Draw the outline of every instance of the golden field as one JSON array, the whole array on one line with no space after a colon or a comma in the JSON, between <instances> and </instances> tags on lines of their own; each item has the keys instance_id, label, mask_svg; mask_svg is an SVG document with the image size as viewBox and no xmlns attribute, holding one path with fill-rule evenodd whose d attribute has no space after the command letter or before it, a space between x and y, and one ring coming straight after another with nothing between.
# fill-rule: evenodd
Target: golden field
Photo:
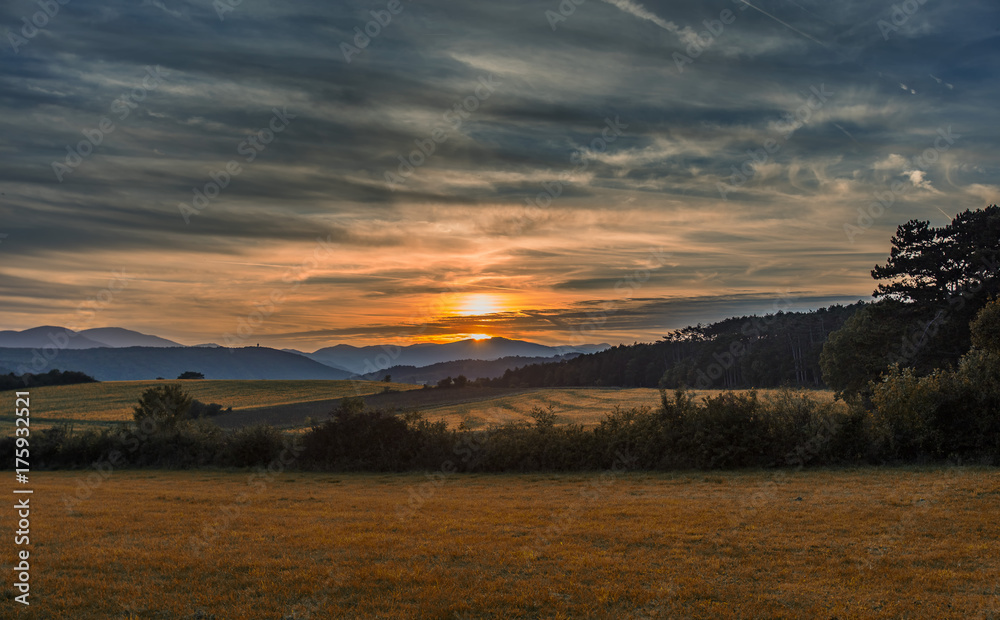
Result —
<instances>
[{"instance_id":1,"label":"golden field","mask_svg":"<svg viewBox=\"0 0 1000 620\"><path fill-rule=\"evenodd\" d=\"M116 381L60 386L51 386L30 388L32 428L46 428L59 423L69 423L79 430L132 419L132 410L146 389L178 382L194 398L206 403L217 403L236 410L311 402L380 392L386 383L366 381L266 380L165 380L161 381ZM4 428L13 429L14 416L5 411L0 420ZM420 388L415 385L393 383L392 389L401 391Z\"/></svg>"},{"instance_id":2,"label":"golden field","mask_svg":"<svg viewBox=\"0 0 1000 620\"><path fill-rule=\"evenodd\" d=\"M323 420L333 407L329 401L350 396L365 396L372 406L420 410L429 421L443 420L453 429L464 423L468 428L477 429L513 421L531 421L527 414L535 407L552 407L560 424L570 423L594 426L615 407L660 406L659 390L648 388L530 388L514 390L491 389L501 395L494 397L481 394L492 390L475 389L422 390L420 385L363 381L297 381L176 380L172 381L128 381L31 388L31 419L33 429L44 429L60 423L71 423L75 430L100 427L132 419L132 410L145 389L179 382L192 397L206 403L218 403L235 411L219 419L227 427L264 421L287 430L302 430L308 427L307 419ZM14 416L4 411L0 423L8 435L13 433ZM811 391L816 399L832 401L833 391ZM721 390L695 391L697 398L719 394ZM775 390L759 390L764 398ZM387 386L394 394L382 394Z\"/></svg>"},{"instance_id":3,"label":"golden field","mask_svg":"<svg viewBox=\"0 0 1000 620\"><path fill-rule=\"evenodd\" d=\"M74 495L87 472L33 472L31 606L26 609L12 601L10 556L3 557L2 618L97 619L466 618L935 618L1000 618L1000 473L982 468L906 468L774 472L645 474L613 471L564 475L406 475L279 473L252 482L246 472L115 471L68 513L62 499ZM3 519L3 538L12 541L11 519ZM194 535L207 544L191 544Z\"/></svg>"},{"instance_id":4,"label":"golden field","mask_svg":"<svg viewBox=\"0 0 1000 620\"><path fill-rule=\"evenodd\" d=\"M625 408L646 406L656 410L661 403L659 390L652 388L614 388L582 387L578 388L540 388L529 390L523 393L470 403L419 408L426 417L431 421L443 420L452 428L457 428L463 421L468 428L477 429L513 421L530 421L529 412L535 407L547 408L551 406L559 424L573 423L591 427L596 425L617 406ZM833 401L833 390L810 391L817 400ZM723 390L691 390L697 399L720 394ZM757 392L764 398L777 390L764 389Z\"/></svg>"}]
</instances>

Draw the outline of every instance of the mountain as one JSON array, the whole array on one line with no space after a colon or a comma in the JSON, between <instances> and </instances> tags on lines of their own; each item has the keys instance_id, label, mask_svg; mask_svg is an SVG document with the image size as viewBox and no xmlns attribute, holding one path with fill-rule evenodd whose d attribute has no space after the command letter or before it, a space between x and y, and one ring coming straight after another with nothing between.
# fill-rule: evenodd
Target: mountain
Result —
<instances>
[{"instance_id":1,"label":"mountain","mask_svg":"<svg viewBox=\"0 0 1000 620\"><path fill-rule=\"evenodd\" d=\"M609 344L553 347L530 342L495 337L490 339L469 339L445 344L423 343L401 347L394 345L375 345L360 347L341 344L302 355L331 367L342 369L359 374L371 373L397 366L423 367L444 362L463 360L495 360L506 357L551 357L573 353L590 353L610 348Z\"/></svg>"},{"instance_id":2,"label":"mountain","mask_svg":"<svg viewBox=\"0 0 1000 620\"><path fill-rule=\"evenodd\" d=\"M505 357L495 360L473 360L469 359L438 363L418 368L414 366L395 366L368 374L363 377L370 380L381 380L387 373L396 382L433 384L444 378L463 375L469 379L501 377L507 370L519 368L531 364L537 364L567 360L579 356L580 352L548 357Z\"/></svg>"},{"instance_id":3,"label":"mountain","mask_svg":"<svg viewBox=\"0 0 1000 620\"><path fill-rule=\"evenodd\" d=\"M101 381L122 380L145 380L159 378L174 379L185 371L202 372L207 379L347 379L352 373L331 368L302 356L265 347L229 348L161 347L142 347L110 348L97 348L57 350L48 363L43 356L48 352L30 348L0 348L0 367L11 368L18 374L25 372L42 373L52 369L81 371Z\"/></svg>"},{"instance_id":4,"label":"mountain","mask_svg":"<svg viewBox=\"0 0 1000 620\"><path fill-rule=\"evenodd\" d=\"M180 347L185 346L176 342L155 336L121 328L111 327L82 330L78 333L89 339L102 343L108 346L117 348L126 347Z\"/></svg>"},{"instance_id":5,"label":"mountain","mask_svg":"<svg viewBox=\"0 0 1000 620\"><path fill-rule=\"evenodd\" d=\"M0 348L37 348L54 347L60 349L85 349L109 346L63 327L51 326L41 326L35 328L27 329L19 332L10 330L0 331Z\"/></svg>"},{"instance_id":6,"label":"mountain","mask_svg":"<svg viewBox=\"0 0 1000 620\"><path fill-rule=\"evenodd\" d=\"M29 348L40 349L53 346L60 349L86 349L106 347L114 348L139 346L150 347L181 347L181 344L155 336L121 328L112 327L87 329L77 332L64 327L52 326L42 326L21 331L0 331L0 348Z\"/></svg>"}]
</instances>

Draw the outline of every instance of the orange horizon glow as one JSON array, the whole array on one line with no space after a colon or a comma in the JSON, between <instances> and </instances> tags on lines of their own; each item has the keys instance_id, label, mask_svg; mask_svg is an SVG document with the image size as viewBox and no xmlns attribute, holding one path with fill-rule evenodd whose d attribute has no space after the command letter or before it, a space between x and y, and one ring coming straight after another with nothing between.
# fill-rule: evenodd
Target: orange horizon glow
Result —
<instances>
[{"instance_id":1,"label":"orange horizon glow","mask_svg":"<svg viewBox=\"0 0 1000 620\"><path fill-rule=\"evenodd\" d=\"M461 316L478 316L498 313L507 309L503 299L496 295L485 293L477 293L473 294L467 294L460 297L452 309L452 313Z\"/></svg>"}]
</instances>

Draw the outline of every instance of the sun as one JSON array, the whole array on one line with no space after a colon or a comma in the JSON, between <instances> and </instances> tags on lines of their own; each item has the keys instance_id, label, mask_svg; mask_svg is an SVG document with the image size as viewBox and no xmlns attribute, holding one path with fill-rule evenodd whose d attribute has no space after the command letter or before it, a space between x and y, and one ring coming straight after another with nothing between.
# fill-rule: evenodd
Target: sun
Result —
<instances>
[{"instance_id":1,"label":"sun","mask_svg":"<svg viewBox=\"0 0 1000 620\"><path fill-rule=\"evenodd\" d=\"M503 304L500 298L495 295L487 294L470 294L464 296L457 301L454 312L458 315L463 316L468 316L494 314L502 310Z\"/></svg>"},{"instance_id":2,"label":"sun","mask_svg":"<svg viewBox=\"0 0 1000 620\"><path fill-rule=\"evenodd\" d=\"M470 334L469 333L468 338L475 340L485 340L490 339L493 337L492 336L485 334Z\"/></svg>"}]
</instances>

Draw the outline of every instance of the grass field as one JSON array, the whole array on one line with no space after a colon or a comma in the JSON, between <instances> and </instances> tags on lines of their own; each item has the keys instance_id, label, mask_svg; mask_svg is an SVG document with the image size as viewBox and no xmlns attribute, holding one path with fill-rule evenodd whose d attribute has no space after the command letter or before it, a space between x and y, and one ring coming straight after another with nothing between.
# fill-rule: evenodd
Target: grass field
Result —
<instances>
[{"instance_id":1,"label":"grass field","mask_svg":"<svg viewBox=\"0 0 1000 620\"><path fill-rule=\"evenodd\" d=\"M193 380L189 381L128 381L31 388L32 426L40 430L59 423L71 423L77 431L132 419L133 407L145 389L170 383L180 383L191 396L205 403L216 402L235 411L218 419L225 428L265 422L286 429L303 429L308 418L323 420L340 398L365 395L370 405L394 409L418 409L430 420L442 420L455 429L463 422L472 429L513 421L531 420L527 414L535 407L553 407L559 422L594 426L617 405L658 407L660 402L659 390L648 388L550 388L528 389L476 388L423 391L419 385L362 381L251 381ZM14 415L0 415L0 424L12 434ZM828 400L834 396L831 391L816 391L816 398ZM720 390L696 391L698 397L718 394ZM382 394L387 386L396 393ZM760 390L765 398L771 390Z\"/></svg>"},{"instance_id":2,"label":"grass field","mask_svg":"<svg viewBox=\"0 0 1000 620\"><path fill-rule=\"evenodd\" d=\"M656 388L589 388L545 388L526 391L522 393L469 403L424 407L419 408L429 420L444 420L451 427L456 427L464 421L469 428L475 429L513 421L531 421L527 414L535 407L552 408L557 417L557 423L570 423L594 426L618 404L624 408L647 406L654 409L660 406L660 394ZM824 401L833 399L833 391L818 391L813 393L816 398ZM697 398L719 394L721 390L703 390L694 392ZM774 390L759 390L760 394L765 397Z\"/></svg>"},{"instance_id":3,"label":"grass field","mask_svg":"<svg viewBox=\"0 0 1000 620\"><path fill-rule=\"evenodd\" d=\"M132 419L132 409L145 389L172 383L180 383L191 396L205 403L218 403L236 410L318 401L380 392L386 384L379 382L357 381L273 380L191 380L187 381L125 381L31 388L31 416L33 428L46 428L58 423L70 423L79 429ZM5 429L13 429L14 416L5 412L0 419ZM422 386L393 383L392 390L416 389Z\"/></svg>"},{"instance_id":4,"label":"grass field","mask_svg":"<svg viewBox=\"0 0 1000 620\"><path fill-rule=\"evenodd\" d=\"M70 514L61 499L76 492L87 472L34 473L31 519L31 607L13 603L10 555L4 556L0 611L3 618L71 619L148 618L176 619L389 618L838 618L1000 618L999 473L993 469L906 469L782 472L646 474L621 472L563 475L347 475L279 473L249 485L247 473L119 471L100 484ZM12 521L4 519L2 537L12 541Z\"/></svg>"}]
</instances>

